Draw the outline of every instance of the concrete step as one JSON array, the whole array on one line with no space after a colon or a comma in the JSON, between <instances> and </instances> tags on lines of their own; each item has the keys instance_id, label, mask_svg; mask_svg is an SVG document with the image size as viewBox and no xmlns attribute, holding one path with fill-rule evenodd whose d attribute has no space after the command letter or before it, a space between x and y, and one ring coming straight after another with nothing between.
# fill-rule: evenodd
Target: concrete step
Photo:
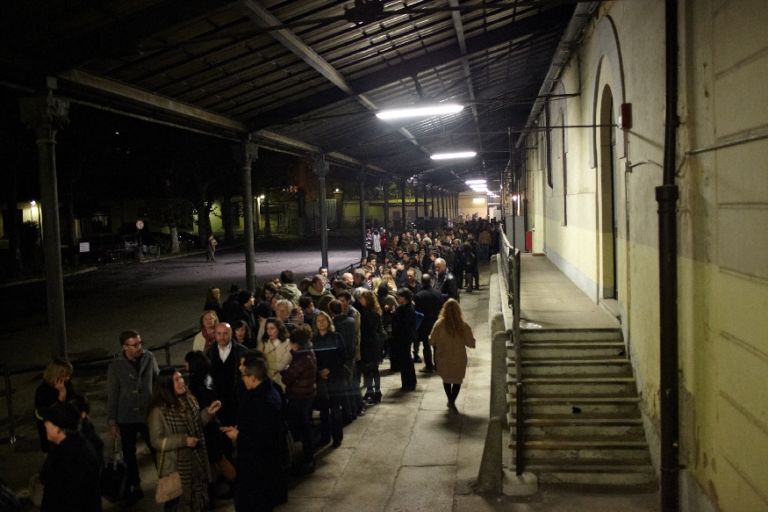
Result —
<instances>
[{"instance_id":1,"label":"concrete step","mask_svg":"<svg viewBox=\"0 0 768 512\"><path fill-rule=\"evenodd\" d=\"M526 440L554 438L588 438L596 436L601 436L605 438L624 439L644 439L644 431L641 417L627 417L604 415L600 417L592 416L559 415L553 414L541 417L531 418L525 418L524 423ZM507 417L511 438L515 439L516 425L516 416L510 412Z\"/></svg>"},{"instance_id":2,"label":"concrete step","mask_svg":"<svg viewBox=\"0 0 768 512\"><path fill-rule=\"evenodd\" d=\"M609 395L624 396L637 396L634 378L630 376L602 375L587 375L576 377L549 377L545 376L525 377L523 383L526 396L555 395L559 396L572 395L584 395L591 394L605 396ZM516 393L516 386L514 380L509 380L513 377L508 376L507 390L513 401Z\"/></svg>"},{"instance_id":3,"label":"concrete step","mask_svg":"<svg viewBox=\"0 0 768 512\"><path fill-rule=\"evenodd\" d=\"M526 344L522 345L522 360L541 359L597 358L607 357L612 358L625 356L625 347L623 342L616 341L575 342L567 341L561 342L541 342ZM515 355L513 347L508 349L507 356L510 360L515 360Z\"/></svg>"},{"instance_id":4,"label":"concrete step","mask_svg":"<svg viewBox=\"0 0 768 512\"><path fill-rule=\"evenodd\" d=\"M575 375L573 376L593 375L632 376L632 369L628 358L619 358L561 359L546 359L522 360L522 367L523 377L558 376ZM513 377L517 374L514 361L508 361L508 374Z\"/></svg>"},{"instance_id":5,"label":"concrete step","mask_svg":"<svg viewBox=\"0 0 768 512\"><path fill-rule=\"evenodd\" d=\"M524 456L529 463L534 464L538 461L558 461L562 465L567 465L574 460L583 461L590 461L596 463L622 461L633 464L651 464L651 459L645 440L631 441L575 441L571 440L561 441L554 441L550 439L526 440L524 448ZM516 453L515 443L511 441L510 445L513 461Z\"/></svg>"},{"instance_id":6,"label":"concrete step","mask_svg":"<svg viewBox=\"0 0 768 512\"><path fill-rule=\"evenodd\" d=\"M618 414L581 415L565 414L548 414L535 417L525 418L525 424L533 426L542 425L569 425L573 424L586 425L605 425L628 424L638 424L642 425L642 421L640 417L628 417ZM510 415L514 418L514 413Z\"/></svg>"},{"instance_id":7,"label":"concrete step","mask_svg":"<svg viewBox=\"0 0 768 512\"><path fill-rule=\"evenodd\" d=\"M535 417L544 414L567 414L578 415L615 414L633 417L638 415L639 397L586 395L588 396L527 396L524 400L524 411L526 416Z\"/></svg>"},{"instance_id":8,"label":"concrete step","mask_svg":"<svg viewBox=\"0 0 768 512\"><path fill-rule=\"evenodd\" d=\"M658 483L656 474L651 464L629 463L622 461L605 462L581 461L575 460L565 464L557 460L539 460L525 465L525 470L536 473L540 484L586 490L615 492L620 491L647 491L656 490ZM514 470L513 458L509 467Z\"/></svg>"},{"instance_id":9,"label":"concrete step","mask_svg":"<svg viewBox=\"0 0 768 512\"><path fill-rule=\"evenodd\" d=\"M561 424L557 425L546 425L526 426L525 431L526 439L550 438L554 436L590 436L602 434L602 435L618 437L629 436L644 436L644 430L642 424L620 424L602 425L580 424ZM509 423L514 432L514 418L508 418Z\"/></svg>"},{"instance_id":10,"label":"concrete step","mask_svg":"<svg viewBox=\"0 0 768 512\"><path fill-rule=\"evenodd\" d=\"M521 337L525 345L526 342L553 341L568 341L579 342L602 341L622 341L623 337L621 329L616 329L611 328L607 329L543 329L521 330Z\"/></svg>"}]
</instances>

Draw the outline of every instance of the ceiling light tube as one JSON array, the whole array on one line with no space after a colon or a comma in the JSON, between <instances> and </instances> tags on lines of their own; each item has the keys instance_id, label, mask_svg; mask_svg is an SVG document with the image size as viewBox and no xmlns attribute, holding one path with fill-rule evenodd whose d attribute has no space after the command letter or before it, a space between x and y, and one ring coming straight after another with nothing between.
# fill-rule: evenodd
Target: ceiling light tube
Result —
<instances>
[{"instance_id":1,"label":"ceiling light tube","mask_svg":"<svg viewBox=\"0 0 768 512\"><path fill-rule=\"evenodd\" d=\"M465 184L469 186L480 184L486 184L486 180L484 179L472 179L471 180L467 180L466 179Z\"/></svg>"},{"instance_id":2,"label":"ceiling light tube","mask_svg":"<svg viewBox=\"0 0 768 512\"><path fill-rule=\"evenodd\" d=\"M474 157L478 154L474 151L463 151L465 152L443 153L438 153L431 155L431 160L444 160L451 159L470 158Z\"/></svg>"},{"instance_id":3,"label":"ceiling light tube","mask_svg":"<svg viewBox=\"0 0 768 512\"><path fill-rule=\"evenodd\" d=\"M440 104L430 106L403 108L382 110L375 115L380 119L385 120L414 117L426 117L430 116L454 114L462 111L465 106L457 104Z\"/></svg>"}]
</instances>

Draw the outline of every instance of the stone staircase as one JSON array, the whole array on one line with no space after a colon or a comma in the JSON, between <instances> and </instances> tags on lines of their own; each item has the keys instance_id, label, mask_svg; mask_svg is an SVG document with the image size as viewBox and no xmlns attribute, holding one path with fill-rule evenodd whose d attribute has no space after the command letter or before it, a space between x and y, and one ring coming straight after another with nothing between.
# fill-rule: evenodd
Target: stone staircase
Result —
<instances>
[{"instance_id":1,"label":"stone staircase","mask_svg":"<svg viewBox=\"0 0 768 512\"><path fill-rule=\"evenodd\" d=\"M522 371L524 387L525 449L525 470L536 474L541 484L574 487L598 490L654 490L657 485L657 478L651 462L639 408L639 401L630 361L626 353L620 329L592 329L588 330L522 330ZM515 462L516 376L514 347L510 343L507 350L508 382L507 395L511 458L507 466L513 470Z\"/></svg>"}]
</instances>

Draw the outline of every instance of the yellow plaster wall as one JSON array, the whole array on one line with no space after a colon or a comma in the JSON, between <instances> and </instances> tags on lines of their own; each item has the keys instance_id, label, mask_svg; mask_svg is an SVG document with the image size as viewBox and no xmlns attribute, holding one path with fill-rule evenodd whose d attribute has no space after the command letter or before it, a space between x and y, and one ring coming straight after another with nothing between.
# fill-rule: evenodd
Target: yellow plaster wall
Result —
<instances>
[{"instance_id":1,"label":"yellow plaster wall","mask_svg":"<svg viewBox=\"0 0 768 512\"><path fill-rule=\"evenodd\" d=\"M768 8L763 0L692 0L680 2L680 121L678 152L680 200L678 206L679 335L681 386L681 463L685 464L683 510L768 511L768 473L763 469L768 458L768 253L768 141L759 138L768 134L768 30ZM595 90L610 85L616 109L623 100L633 105L633 129L616 133L616 179L618 283L623 326L636 371L652 452L657 458L658 444L659 343L658 226L654 188L661 184L664 128L664 1L650 0L642 2L604 2L582 45L562 76L562 92L581 92L580 97L564 99L567 124L590 124L593 120ZM563 226L561 160L553 153L553 189L547 185L546 166L540 150L528 150L529 207L537 230L533 245L557 256L562 270L593 298L599 279L597 223L599 158L595 161L591 131L575 129L568 131L568 224ZM761 139L696 155L684 155L687 150L751 138ZM609 34L616 30L622 67L610 66ZM529 147L541 144L534 134L527 141Z\"/></svg>"},{"instance_id":2,"label":"yellow plaster wall","mask_svg":"<svg viewBox=\"0 0 768 512\"><path fill-rule=\"evenodd\" d=\"M486 218L488 214L487 203L487 196L484 194L476 194L469 192L463 192L459 194L459 215L465 219L469 219L476 214L480 218ZM473 203L475 198L482 199L482 203L478 204Z\"/></svg>"}]
</instances>

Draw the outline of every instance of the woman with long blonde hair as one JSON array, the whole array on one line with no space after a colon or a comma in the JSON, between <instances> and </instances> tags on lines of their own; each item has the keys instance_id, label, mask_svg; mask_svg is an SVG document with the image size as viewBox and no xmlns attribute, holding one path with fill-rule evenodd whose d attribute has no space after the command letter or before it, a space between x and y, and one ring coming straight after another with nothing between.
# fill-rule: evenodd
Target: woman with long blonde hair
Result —
<instances>
[{"instance_id":1,"label":"woman with long blonde hair","mask_svg":"<svg viewBox=\"0 0 768 512\"><path fill-rule=\"evenodd\" d=\"M443 380L443 386L448 400L447 407L454 412L458 412L455 404L466 371L467 359L466 347L475 348L475 340L471 328L465 321L459 303L454 299L448 299L444 304L430 335L429 341L435 352L435 361L437 372Z\"/></svg>"}]
</instances>

